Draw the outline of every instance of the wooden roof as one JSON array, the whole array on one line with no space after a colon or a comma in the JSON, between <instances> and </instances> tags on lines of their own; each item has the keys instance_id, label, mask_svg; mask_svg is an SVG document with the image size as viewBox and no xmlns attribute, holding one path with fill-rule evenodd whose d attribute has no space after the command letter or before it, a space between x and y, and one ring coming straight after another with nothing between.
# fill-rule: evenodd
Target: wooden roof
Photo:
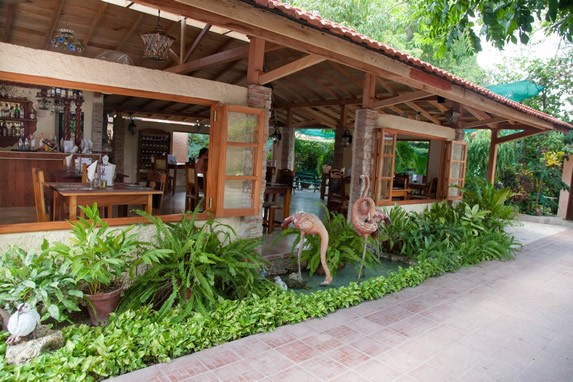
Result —
<instances>
[{"instance_id":1,"label":"wooden roof","mask_svg":"<svg viewBox=\"0 0 573 382\"><path fill-rule=\"evenodd\" d=\"M0 3L0 41L38 49L50 49L49 42L57 28L71 28L86 47L83 56L93 58L108 50L126 53L136 65L243 86L253 82L273 88L273 114L278 123L295 127L354 127L354 110L364 107L376 108L379 112L451 127L523 130L530 133L553 129L573 129L569 124L491 93L487 90L329 21L272 0L228 0L212 1L190 0L139 0L134 2L119 0L8 0ZM160 116L190 121L209 117L208 107L109 95L105 100L106 109L144 116ZM140 34L153 30L158 22L156 8L162 9L160 24L164 31L175 38L169 60L164 62L151 61L143 58L143 44ZM449 122L446 115L449 110L460 111L461 117L457 123ZM145 12L139 9L141 5L151 7Z\"/></svg>"}]
</instances>

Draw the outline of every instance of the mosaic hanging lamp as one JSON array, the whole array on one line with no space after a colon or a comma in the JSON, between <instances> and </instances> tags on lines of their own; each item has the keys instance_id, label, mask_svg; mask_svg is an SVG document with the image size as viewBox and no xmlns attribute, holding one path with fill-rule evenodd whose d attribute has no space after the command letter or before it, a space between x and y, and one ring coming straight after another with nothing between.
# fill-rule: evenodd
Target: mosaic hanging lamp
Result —
<instances>
[{"instance_id":1,"label":"mosaic hanging lamp","mask_svg":"<svg viewBox=\"0 0 573 382\"><path fill-rule=\"evenodd\" d=\"M84 46L81 40L77 39L74 35L74 31L67 27L57 29L53 37L50 41L50 47L58 51L62 51L67 53L80 54L85 50Z\"/></svg>"},{"instance_id":2,"label":"mosaic hanging lamp","mask_svg":"<svg viewBox=\"0 0 573 382\"><path fill-rule=\"evenodd\" d=\"M158 15L157 24L154 31L142 34L141 34L144 44L144 58L145 58L157 61L164 61L168 60L169 50L175 39L164 33L160 25L160 10L158 10Z\"/></svg>"}]
</instances>

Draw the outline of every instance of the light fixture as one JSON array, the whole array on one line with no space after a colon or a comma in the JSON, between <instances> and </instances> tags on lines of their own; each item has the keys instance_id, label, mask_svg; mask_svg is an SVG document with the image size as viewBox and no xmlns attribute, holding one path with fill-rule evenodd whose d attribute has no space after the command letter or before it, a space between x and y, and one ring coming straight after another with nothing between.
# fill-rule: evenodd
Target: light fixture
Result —
<instances>
[{"instance_id":1,"label":"light fixture","mask_svg":"<svg viewBox=\"0 0 573 382\"><path fill-rule=\"evenodd\" d=\"M67 52L75 54L81 54L84 50L84 46L82 42L74 36L74 31L68 27L64 28L57 29L53 37L50 41L50 46L56 50Z\"/></svg>"},{"instance_id":2,"label":"light fixture","mask_svg":"<svg viewBox=\"0 0 573 382\"><path fill-rule=\"evenodd\" d=\"M275 127L275 131L271 134L269 138L272 139L274 144L276 144L281 141L282 137L282 135L278 127Z\"/></svg>"},{"instance_id":3,"label":"light fixture","mask_svg":"<svg viewBox=\"0 0 573 382\"><path fill-rule=\"evenodd\" d=\"M344 147L348 147L352 142L353 137L348 129L345 129L341 140Z\"/></svg>"},{"instance_id":4,"label":"light fixture","mask_svg":"<svg viewBox=\"0 0 573 382\"><path fill-rule=\"evenodd\" d=\"M141 34L144 44L144 53L143 57L146 58L157 61L164 61L168 59L169 49L175 39L164 33L160 25L160 10L158 10L157 24L154 31L142 34Z\"/></svg>"},{"instance_id":5,"label":"light fixture","mask_svg":"<svg viewBox=\"0 0 573 382\"><path fill-rule=\"evenodd\" d=\"M450 109L445 112L445 119L447 123L450 123L455 124L459 121L460 113L452 109Z\"/></svg>"},{"instance_id":6,"label":"light fixture","mask_svg":"<svg viewBox=\"0 0 573 382\"><path fill-rule=\"evenodd\" d=\"M133 113L130 113L130 122L128 126L128 131L129 131L131 135L135 135L136 130L137 126L134 121L133 118Z\"/></svg>"}]
</instances>

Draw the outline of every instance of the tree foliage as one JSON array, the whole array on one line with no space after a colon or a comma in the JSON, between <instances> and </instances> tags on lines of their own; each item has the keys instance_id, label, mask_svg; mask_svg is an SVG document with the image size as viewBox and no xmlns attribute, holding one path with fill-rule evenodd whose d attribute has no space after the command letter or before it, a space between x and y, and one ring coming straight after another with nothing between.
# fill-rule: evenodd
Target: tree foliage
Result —
<instances>
[{"instance_id":1,"label":"tree foliage","mask_svg":"<svg viewBox=\"0 0 573 382\"><path fill-rule=\"evenodd\" d=\"M573 42L573 2L569 0L465 0L461 1L447 0L416 0L413 4L420 27L421 33L429 42L433 40L437 52L442 55L454 45L455 41L464 41L468 47L477 52L481 50L481 44L478 34L483 36L495 46L500 49L508 43L528 43L536 20L542 22L547 32L557 33L563 38ZM476 33L477 26L481 26L480 30Z\"/></svg>"}]
</instances>

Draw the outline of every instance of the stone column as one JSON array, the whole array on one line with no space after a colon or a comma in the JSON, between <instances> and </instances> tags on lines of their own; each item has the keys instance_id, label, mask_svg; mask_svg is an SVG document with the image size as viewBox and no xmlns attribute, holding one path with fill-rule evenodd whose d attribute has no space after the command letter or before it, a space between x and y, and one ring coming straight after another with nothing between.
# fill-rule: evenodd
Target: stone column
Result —
<instances>
[{"instance_id":1,"label":"stone column","mask_svg":"<svg viewBox=\"0 0 573 382\"><path fill-rule=\"evenodd\" d=\"M117 113L117 114L113 121L113 140L112 144L113 162L116 166L116 172L124 173L124 155L128 155L125 151L125 132L126 128L121 113ZM138 155L135 153L131 155Z\"/></svg>"},{"instance_id":2,"label":"stone column","mask_svg":"<svg viewBox=\"0 0 573 382\"><path fill-rule=\"evenodd\" d=\"M265 125L262 127L265 132L264 140L260 143L264 145L262 165L260 169L261 176L264 181L266 170L266 159L268 152L267 147L265 143L268 139L268 135L271 103L271 98L272 90L267 87L252 84L248 86L248 106L250 107L264 109L266 110L265 121ZM262 234L262 216L260 213L254 216L245 216L241 217L240 223L236 233L241 237L260 237ZM259 197L261 206L262 206L264 197L264 184L263 182Z\"/></svg>"},{"instance_id":3,"label":"stone column","mask_svg":"<svg viewBox=\"0 0 573 382\"><path fill-rule=\"evenodd\" d=\"M373 181L375 164L374 161L375 155L376 129L378 126L378 112L371 109L357 109L356 114L355 123L352 146L352 162L351 181L349 205L349 217L351 212L351 207L354 201L360 197L361 187L360 180L360 176L364 174L369 176L371 181Z\"/></svg>"},{"instance_id":4,"label":"stone column","mask_svg":"<svg viewBox=\"0 0 573 382\"><path fill-rule=\"evenodd\" d=\"M277 169L282 169L287 168L294 171L294 158L295 136L295 130L289 127L281 127L280 129L282 134L281 147L281 158L278 164Z\"/></svg>"},{"instance_id":5,"label":"stone column","mask_svg":"<svg viewBox=\"0 0 573 382\"><path fill-rule=\"evenodd\" d=\"M104 134L107 134L107 126L104 126L104 96L100 93L94 93L93 100L92 125L92 130L91 139L93 143L93 152L101 152L103 147L103 140Z\"/></svg>"}]
</instances>

